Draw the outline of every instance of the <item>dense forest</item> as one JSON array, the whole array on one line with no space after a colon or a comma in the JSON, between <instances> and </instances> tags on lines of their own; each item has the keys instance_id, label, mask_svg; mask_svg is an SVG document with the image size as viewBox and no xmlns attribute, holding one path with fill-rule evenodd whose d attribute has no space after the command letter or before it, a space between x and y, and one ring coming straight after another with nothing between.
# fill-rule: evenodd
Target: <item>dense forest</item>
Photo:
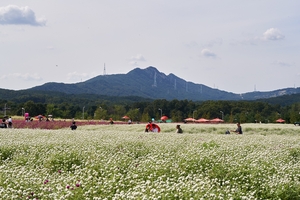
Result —
<instances>
[{"instance_id":1,"label":"dense forest","mask_svg":"<svg viewBox=\"0 0 300 200\"><path fill-rule=\"evenodd\" d=\"M191 117L198 119L202 117L207 119L222 118L228 123L240 122L243 123L274 123L276 119L283 118L288 123L293 123L300 120L300 106L299 95L288 95L273 99L269 99L252 101L211 101L195 102L187 100L174 100L168 101L164 99L151 100L138 97L109 97L90 95L64 95L38 94L34 94L18 95L18 97L2 100L0 98L1 115L21 116L26 112L31 116L42 115L46 116L51 115L55 118L69 119L73 118L78 119L94 119L98 120L102 119L107 120L112 117L115 120L121 120L124 115L128 116L134 121L140 121L145 122L153 119L158 120L162 115L166 115L175 122L181 122L186 118Z\"/></svg>"}]
</instances>

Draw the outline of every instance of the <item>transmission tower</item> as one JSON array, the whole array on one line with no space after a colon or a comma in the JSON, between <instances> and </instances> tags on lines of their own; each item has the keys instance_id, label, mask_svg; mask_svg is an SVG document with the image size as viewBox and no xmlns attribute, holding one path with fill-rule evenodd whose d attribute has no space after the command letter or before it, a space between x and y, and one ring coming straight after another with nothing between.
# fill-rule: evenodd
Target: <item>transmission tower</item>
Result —
<instances>
[{"instance_id":1,"label":"transmission tower","mask_svg":"<svg viewBox=\"0 0 300 200\"><path fill-rule=\"evenodd\" d=\"M104 67L103 74L105 77L106 73L106 69L105 64L104 62Z\"/></svg>"},{"instance_id":2,"label":"transmission tower","mask_svg":"<svg viewBox=\"0 0 300 200\"><path fill-rule=\"evenodd\" d=\"M157 87L156 77L156 73L155 71L154 78L154 84L151 86L156 87Z\"/></svg>"}]
</instances>

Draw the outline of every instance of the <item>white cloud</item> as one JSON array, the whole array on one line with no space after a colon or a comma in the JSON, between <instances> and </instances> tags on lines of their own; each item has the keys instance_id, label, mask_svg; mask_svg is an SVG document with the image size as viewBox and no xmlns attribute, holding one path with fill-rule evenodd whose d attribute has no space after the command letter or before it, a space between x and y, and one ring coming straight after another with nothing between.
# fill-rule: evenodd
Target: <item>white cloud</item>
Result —
<instances>
[{"instance_id":1,"label":"white cloud","mask_svg":"<svg viewBox=\"0 0 300 200\"><path fill-rule=\"evenodd\" d=\"M138 62L146 62L146 59L140 54L135 55L137 56L132 56L130 59L130 65L138 67L136 66L140 66L138 64Z\"/></svg>"},{"instance_id":2,"label":"white cloud","mask_svg":"<svg viewBox=\"0 0 300 200\"><path fill-rule=\"evenodd\" d=\"M23 74L19 73L11 73L13 74L2 75L0 78L1 79L21 79L27 81L39 81L43 79L36 73L29 73L31 74L27 73Z\"/></svg>"},{"instance_id":3,"label":"white cloud","mask_svg":"<svg viewBox=\"0 0 300 200\"><path fill-rule=\"evenodd\" d=\"M74 81L82 80L82 79L86 80L86 79L90 78L90 75L86 73L79 73L76 71L72 72L67 74L67 80Z\"/></svg>"},{"instance_id":4,"label":"white cloud","mask_svg":"<svg viewBox=\"0 0 300 200\"><path fill-rule=\"evenodd\" d=\"M271 28L269 29L263 33L263 39L267 40L271 40L275 41L276 40L280 40L284 39L285 36L277 29L275 28Z\"/></svg>"},{"instance_id":5,"label":"white cloud","mask_svg":"<svg viewBox=\"0 0 300 200\"><path fill-rule=\"evenodd\" d=\"M46 24L46 20L42 18L38 19L36 17L34 12L27 6L23 7L19 7L15 5L9 5L5 7L0 7L0 24L6 25L13 24L22 24L36 26L43 26Z\"/></svg>"},{"instance_id":6,"label":"white cloud","mask_svg":"<svg viewBox=\"0 0 300 200\"><path fill-rule=\"evenodd\" d=\"M205 57L214 58L216 58L218 56L210 50L208 49L204 49L201 51L201 55Z\"/></svg>"},{"instance_id":7,"label":"white cloud","mask_svg":"<svg viewBox=\"0 0 300 200\"><path fill-rule=\"evenodd\" d=\"M131 59L133 61L143 61L143 62L147 60L140 54L135 55L137 56L132 56Z\"/></svg>"}]
</instances>

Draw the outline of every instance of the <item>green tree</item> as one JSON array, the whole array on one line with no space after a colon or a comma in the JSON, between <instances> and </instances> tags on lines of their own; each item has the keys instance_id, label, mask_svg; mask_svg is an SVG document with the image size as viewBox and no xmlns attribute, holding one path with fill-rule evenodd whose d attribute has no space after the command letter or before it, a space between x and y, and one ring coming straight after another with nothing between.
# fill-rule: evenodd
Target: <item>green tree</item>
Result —
<instances>
[{"instance_id":1,"label":"green tree","mask_svg":"<svg viewBox=\"0 0 300 200\"><path fill-rule=\"evenodd\" d=\"M137 108L133 109L130 109L126 114L131 120L135 121L139 121L140 119L140 118L139 114L140 116L139 109L135 109Z\"/></svg>"},{"instance_id":2,"label":"green tree","mask_svg":"<svg viewBox=\"0 0 300 200\"><path fill-rule=\"evenodd\" d=\"M108 117L107 110L105 109L101 106L102 107L98 107L95 111L94 115L94 119L98 119L99 120L101 119L105 120L103 119L108 119Z\"/></svg>"},{"instance_id":3,"label":"green tree","mask_svg":"<svg viewBox=\"0 0 300 200\"><path fill-rule=\"evenodd\" d=\"M25 111L30 114L29 115L33 117L34 116L41 114L41 115L45 115L46 113L46 105L44 104L39 103L35 103L32 101L27 101L24 105Z\"/></svg>"}]
</instances>

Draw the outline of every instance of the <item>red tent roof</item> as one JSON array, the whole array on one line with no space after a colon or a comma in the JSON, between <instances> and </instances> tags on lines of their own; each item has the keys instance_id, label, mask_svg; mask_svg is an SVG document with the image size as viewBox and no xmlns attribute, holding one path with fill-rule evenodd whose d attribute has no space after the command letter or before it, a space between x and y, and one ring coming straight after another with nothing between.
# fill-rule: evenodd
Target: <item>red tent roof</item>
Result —
<instances>
[{"instance_id":1,"label":"red tent roof","mask_svg":"<svg viewBox=\"0 0 300 200\"><path fill-rule=\"evenodd\" d=\"M204 118L200 118L200 119L194 121L197 122L202 123L209 122L209 120Z\"/></svg>"},{"instance_id":2,"label":"red tent roof","mask_svg":"<svg viewBox=\"0 0 300 200\"><path fill-rule=\"evenodd\" d=\"M210 120L210 122L221 123L219 122L224 122L224 120L217 118L213 118L215 119Z\"/></svg>"},{"instance_id":3,"label":"red tent roof","mask_svg":"<svg viewBox=\"0 0 300 200\"><path fill-rule=\"evenodd\" d=\"M189 122L187 121L191 122L194 122L196 120L193 118L186 118L185 121Z\"/></svg>"},{"instance_id":4,"label":"red tent roof","mask_svg":"<svg viewBox=\"0 0 300 200\"><path fill-rule=\"evenodd\" d=\"M280 118L276 120L276 122L281 123L285 122L285 120L284 120Z\"/></svg>"},{"instance_id":5,"label":"red tent roof","mask_svg":"<svg viewBox=\"0 0 300 200\"><path fill-rule=\"evenodd\" d=\"M161 119L163 121L165 121L169 118L166 116L162 116Z\"/></svg>"}]
</instances>

